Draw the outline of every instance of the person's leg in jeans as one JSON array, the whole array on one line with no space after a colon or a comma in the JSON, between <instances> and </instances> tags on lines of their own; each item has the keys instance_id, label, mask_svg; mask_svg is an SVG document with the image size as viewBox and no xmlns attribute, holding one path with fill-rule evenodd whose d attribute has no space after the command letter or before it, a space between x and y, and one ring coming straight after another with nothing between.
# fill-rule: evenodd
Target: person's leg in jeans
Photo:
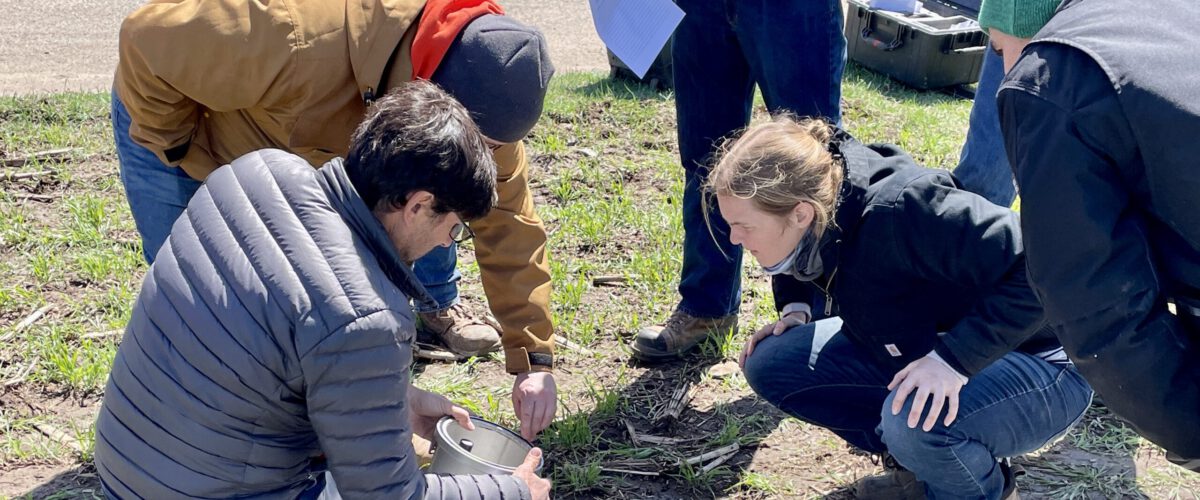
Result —
<instances>
[{"instance_id":1,"label":"person's leg in jeans","mask_svg":"<svg viewBox=\"0 0 1200 500\"><path fill-rule=\"evenodd\" d=\"M726 1L700 0L683 0L678 3L687 15L674 36L673 59L680 154L686 177L683 205L683 224L685 232L683 264L679 289L681 300L679 309L695 317L714 318L735 314L740 303L741 248L729 242L727 225L712 202L708 206L713 232L709 232L703 212L701 187L711 166L718 143L749 123L754 85L730 20Z\"/></svg>"},{"instance_id":2,"label":"person's leg in jeans","mask_svg":"<svg viewBox=\"0 0 1200 500\"><path fill-rule=\"evenodd\" d=\"M979 82L970 116L967 137L960 154L960 161L953 173L965 189L979 195L1000 206L1011 207L1016 195L1016 188L1000 128L996 98L999 86L1004 76L1003 59L990 50L986 50Z\"/></svg>"},{"instance_id":3,"label":"person's leg in jeans","mask_svg":"<svg viewBox=\"0 0 1200 500\"><path fill-rule=\"evenodd\" d=\"M481 315L472 314L460 303L457 285L462 276L457 270L457 245L452 244L448 247L436 247L413 264L414 273L420 282L425 286L437 303L435 308L417 304L418 325L421 331L436 338L453 352L461 356L480 356L501 348L500 325L488 312Z\"/></svg>"},{"instance_id":4,"label":"person's leg in jeans","mask_svg":"<svg viewBox=\"0 0 1200 500\"><path fill-rule=\"evenodd\" d=\"M740 291L742 248L729 243L729 227L717 210L715 200L709 200L706 220L702 189L717 143L749 124L754 84L732 25L730 7L734 0L678 0L678 4L686 14L675 33L672 51L680 155L685 174L685 183L682 207L684 234L682 271L678 288L681 300L665 327L647 327L640 332L633 346L633 355L642 361L659 361L673 358L691 349L708 336L723 333L736 327L736 313L741 302Z\"/></svg>"},{"instance_id":5,"label":"person's leg in jeans","mask_svg":"<svg viewBox=\"0 0 1200 500\"><path fill-rule=\"evenodd\" d=\"M885 450L876 430L879 424L879 408L890 393L886 387L894 373L877 365L869 355L841 333L842 323L840 318L834 317L794 327L778 336L768 336L759 343L747 360L743 371L748 383L759 396L793 417L829 429L852 445L869 452L879 453Z\"/></svg>"},{"instance_id":6,"label":"person's leg in jeans","mask_svg":"<svg viewBox=\"0 0 1200 500\"><path fill-rule=\"evenodd\" d=\"M159 249L165 242L176 219L180 216L190 200L202 183L188 176L182 169L165 165L149 150L133 141L129 134L131 119L125 107L114 90L111 105L111 118L120 171L120 175L137 229L142 239L143 253L146 263L152 263Z\"/></svg>"},{"instance_id":7,"label":"person's leg in jeans","mask_svg":"<svg viewBox=\"0 0 1200 500\"><path fill-rule=\"evenodd\" d=\"M882 408L881 437L891 455L925 484L926 492L930 498L999 498L1005 487L1005 478L997 459L1016 456L1036 450L1065 432L1080 419L1090 403L1092 394L1090 387L1072 367L1052 364L1034 356L1013 352L1003 357L971 378L959 394L959 410L956 420L948 427L943 424L944 413L930 432L907 428L907 418L913 398L909 398L899 415L891 415L892 396L888 397Z\"/></svg>"},{"instance_id":8,"label":"person's leg in jeans","mask_svg":"<svg viewBox=\"0 0 1200 500\"><path fill-rule=\"evenodd\" d=\"M754 77L772 114L782 111L790 112L800 117L823 117L835 124L840 122L840 108L841 86L846 54L846 42L842 31L843 13L840 0L811 0L801 2L787 1L737 2L735 28Z\"/></svg>"},{"instance_id":9,"label":"person's leg in jeans","mask_svg":"<svg viewBox=\"0 0 1200 500\"><path fill-rule=\"evenodd\" d=\"M437 308L418 307L417 311L421 313L430 313L452 307L458 303L458 290L457 283L462 278L456 267L457 261L457 244L452 244L448 247L436 247L426 255L418 259L413 265L414 273L418 279L430 293L437 303Z\"/></svg>"}]
</instances>

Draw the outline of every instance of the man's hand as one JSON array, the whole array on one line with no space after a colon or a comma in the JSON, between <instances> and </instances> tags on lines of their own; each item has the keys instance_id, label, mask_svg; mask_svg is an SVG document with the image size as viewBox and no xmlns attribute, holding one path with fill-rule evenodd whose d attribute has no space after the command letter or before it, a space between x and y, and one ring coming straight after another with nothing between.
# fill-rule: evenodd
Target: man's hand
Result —
<instances>
[{"instance_id":1,"label":"man's hand","mask_svg":"<svg viewBox=\"0 0 1200 500\"><path fill-rule=\"evenodd\" d=\"M469 412L463 408L453 404L447 398L442 395L419 389L410 384L408 394L409 418L413 433L432 442L436 425L442 416L451 416L457 421L459 425L469 430L474 430L474 426L471 421Z\"/></svg>"},{"instance_id":2,"label":"man's hand","mask_svg":"<svg viewBox=\"0 0 1200 500\"><path fill-rule=\"evenodd\" d=\"M556 384L552 373L546 372L528 372L518 375L515 381L512 393L512 398L514 410L521 423L521 436L531 441L543 430L548 427L555 417L557 404L557 393Z\"/></svg>"},{"instance_id":3,"label":"man's hand","mask_svg":"<svg viewBox=\"0 0 1200 500\"><path fill-rule=\"evenodd\" d=\"M927 432L932 430L944 406L948 409L943 424L949 426L956 419L959 405L958 395L968 380L932 353L914 361L896 374L888 386L888 390L896 390L891 410L893 415L899 415L909 395L915 395L907 421L908 428L916 428L919 423L927 402L932 398L932 406L922 428Z\"/></svg>"},{"instance_id":4,"label":"man's hand","mask_svg":"<svg viewBox=\"0 0 1200 500\"><path fill-rule=\"evenodd\" d=\"M745 362L752 353L757 343L767 336L772 335L778 336L792 327L804 324L808 322L810 317L808 312L794 312L784 316L777 322L768 324L758 330L748 338L739 357L739 366L745 368Z\"/></svg>"},{"instance_id":5,"label":"man's hand","mask_svg":"<svg viewBox=\"0 0 1200 500\"><path fill-rule=\"evenodd\" d=\"M541 461L542 455L541 449L535 447L530 450L522 464L514 470L513 475L526 483L530 490L532 500L548 500L551 487L551 481L538 477L534 472Z\"/></svg>"}]
</instances>

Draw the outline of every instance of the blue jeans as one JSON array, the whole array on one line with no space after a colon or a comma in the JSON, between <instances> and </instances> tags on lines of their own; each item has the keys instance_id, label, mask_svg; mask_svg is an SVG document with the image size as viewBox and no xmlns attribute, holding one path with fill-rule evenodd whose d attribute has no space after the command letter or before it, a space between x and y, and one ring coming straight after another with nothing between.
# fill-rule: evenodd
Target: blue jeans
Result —
<instances>
[{"instance_id":1,"label":"blue jeans","mask_svg":"<svg viewBox=\"0 0 1200 500\"><path fill-rule=\"evenodd\" d=\"M1004 76L1003 59L990 50L986 50L979 82L970 116L967 137L960 154L960 162L953 172L965 189L979 195L1000 206L1008 207L1013 204L1016 194L1016 188L1011 167L1008 160L1000 125L996 98L999 86Z\"/></svg>"},{"instance_id":2,"label":"blue jeans","mask_svg":"<svg viewBox=\"0 0 1200 500\"><path fill-rule=\"evenodd\" d=\"M149 150L133 141L129 135L130 117L118 94L113 90L111 114L115 142L120 168L120 175L137 229L142 239L144 257L150 264L168 237L172 227L202 183L190 177L181 169L165 165ZM456 248L452 246L448 248L438 247L415 263L414 270L418 278L434 296L441 308L449 307L458 301L457 282L460 276L456 269Z\"/></svg>"},{"instance_id":3,"label":"blue jeans","mask_svg":"<svg viewBox=\"0 0 1200 500\"><path fill-rule=\"evenodd\" d=\"M111 101L111 118L114 134L114 139L120 167L119 173L134 220L137 229L142 238L143 255L147 263L152 263L159 250L166 240L174 223L183 212L190 200L202 183L188 176L182 169L170 167L162 163L156 155L146 148L136 143L129 135L131 118L114 89Z\"/></svg>"},{"instance_id":4,"label":"blue jeans","mask_svg":"<svg viewBox=\"0 0 1200 500\"><path fill-rule=\"evenodd\" d=\"M875 453L887 451L925 483L929 498L999 498L1005 483L996 458L1016 456L1036 450L1064 433L1081 418L1091 400L1092 390L1073 367L1053 364L1025 353L1011 352L971 378L959 393L959 410L956 420L948 427L940 420L930 432L906 427L912 397L898 416L891 415L892 394L886 388L896 372L883 368L841 331L843 321L835 317L795 327L779 336L769 336L760 342L746 363L744 373L751 387L764 399L796 418L829 429L856 447Z\"/></svg>"},{"instance_id":5,"label":"blue jeans","mask_svg":"<svg viewBox=\"0 0 1200 500\"><path fill-rule=\"evenodd\" d=\"M456 267L457 261L457 244L452 244L448 247L435 246L433 250L417 260L413 267L415 276L426 288L435 300L437 304L436 308L430 308L414 301L415 310L426 313L446 309L458 303L458 282L462 277Z\"/></svg>"},{"instance_id":6,"label":"blue jeans","mask_svg":"<svg viewBox=\"0 0 1200 500\"><path fill-rule=\"evenodd\" d=\"M836 123L840 120L840 95L846 43L841 31L843 16L839 0L769 0L750 2L734 0L677 0L685 15L675 34L672 50L680 156L686 174L683 200L684 252L679 292L682 298L678 309L695 317L714 318L735 313L740 303L740 269L742 250L728 242L728 226L715 208L715 202L709 204L710 232L704 217L701 190L716 143L749 124L756 83L771 113L788 111L800 116L822 116Z\"/></svg>"}]
</instances>

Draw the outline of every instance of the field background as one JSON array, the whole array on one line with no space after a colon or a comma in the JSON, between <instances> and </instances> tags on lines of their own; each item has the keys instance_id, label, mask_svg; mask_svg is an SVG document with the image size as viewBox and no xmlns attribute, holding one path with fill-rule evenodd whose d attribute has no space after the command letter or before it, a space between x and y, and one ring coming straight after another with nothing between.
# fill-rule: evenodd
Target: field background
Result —
<instances>
[{"instance_id":1,"label":"field background","mask_svg":"<svg viewBox=\"0 0 1200 500\"><path fill-rule=\"evenodd\" d=\"M647 368L628 363L628 342L640 327L664 321L677 300L675 288L680 263L682 170L678 163L672 94L618 82L596 73L567 73L555 78L543 118L528 141L532 154L532 187L550 232L555 322L561 335L581 348L559 349L560 410L556 424L540 437L557 498L847 498L844 488L859 477L882 471L870 458L852 454L834 434L787 417L756 397L731 363L748 332L773 318L768 282L751 261L746 261L740 333L705 346L701 355L663 367ZM121 186L108 117L107 93L65 93L41 96L0 97L0 160L15 160L40 151L70 147L64 155L0 168L0 498L90 498L99 496L92 464L93 423L110 365L146 267ZM1098 406L1064 440L1019 460L1029 473L1020 483L1025 498L1197 498L1200 477L1166 463L1161 452ZM895 142L930 167L953 168L964 136L971 101L938 93L915 93L851 65L844 81L844 126L862 140ZM510 399L511 380L497 356L459 364L419 364L417 385L446 394L487 419L512 424ZM477 270L469 247L460 253L467 303L483 308ZM655 416L683 385L691 399L675 422L656 422ZM721 464L680 465L681 460L737 443L739 450ZM592 281L597 276L622 276L620 286L599 286ZM631 441L630 431L667 439Z\"/></svg>"}]
</instances>

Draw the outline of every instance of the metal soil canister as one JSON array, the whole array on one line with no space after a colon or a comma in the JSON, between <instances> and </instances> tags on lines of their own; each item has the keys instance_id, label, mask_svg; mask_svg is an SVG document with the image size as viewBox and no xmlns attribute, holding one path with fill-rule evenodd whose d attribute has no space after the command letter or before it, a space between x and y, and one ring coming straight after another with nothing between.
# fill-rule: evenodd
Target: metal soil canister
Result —
<instances>
[{"instance_id":1,"label":"metal soil canister","mask_svg":"<svg viewBox=\"0 0 1200 500\"><path fill-rule=\"evenodd\" d=\"M522 464L529 451L533 448L533 445L514 432L498 425L476 417L471 417L476 430L471 431L461 427L452 417L444 417L436 424L435 439L433 446L433 460L427 472L438 474L494 474L509 475ZM539 463L534 473L540 475L543 463Z\"/></svg>"}]
</instances>

